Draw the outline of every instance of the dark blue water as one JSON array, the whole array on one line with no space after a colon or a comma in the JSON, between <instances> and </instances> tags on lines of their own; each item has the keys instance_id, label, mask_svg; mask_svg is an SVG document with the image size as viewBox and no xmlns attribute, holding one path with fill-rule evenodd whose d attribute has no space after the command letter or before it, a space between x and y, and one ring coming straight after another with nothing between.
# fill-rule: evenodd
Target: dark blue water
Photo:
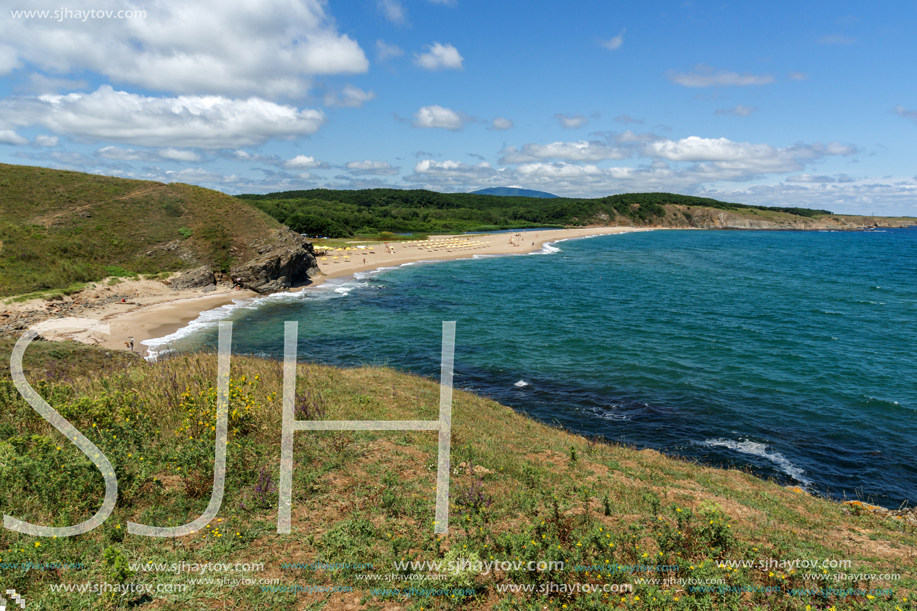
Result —
<instances>
[{"instance_id":1,"label":"dark blue water","mask_svg":"<svg viewBox=\"0 0 917 611\"><path fill-rule=\"evenodd\" d=\"M345 366L378 363L438 378L441 321L457 321L455 386L485 394L536 418L577 431L724 466L738 466L818 493L867 499L891 507L917 499L917 229L854 233L798 232L657 231L562 242L545 254L419 264L330 283L301 295L280 295L204 318L229 315L234 321L234 352L282 355L283 321L299 320L301 358ZM170 345L182 351L216 343L212 322Z\"/></svg>"}]
</instances>

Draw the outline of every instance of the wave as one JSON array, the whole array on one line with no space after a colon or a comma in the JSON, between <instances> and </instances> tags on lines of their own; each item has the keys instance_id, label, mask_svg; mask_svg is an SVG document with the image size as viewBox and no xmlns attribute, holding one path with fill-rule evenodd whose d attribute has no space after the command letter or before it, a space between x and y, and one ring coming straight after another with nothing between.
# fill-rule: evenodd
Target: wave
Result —
<instances>
[{"instance_id":1,"label":"wave","mask_svg":"<svg viewBox=\"0 0 917 611\"><path fill-rule=\"evenodd\" d=\"M797 467L779 452L768 452L766 444L748 440L742 441L737 441L725 439L710 439L702 442L701 445L712 447L724 447L745 454L757 456L765 459L776 465L780 470L805 486L810 486L813 482L804 476L805 471Z\"/></svg>"},{"instance_id":2,"label":"wave","mask_svg":"<svg viewBox=\"0 0 917 611\"><path fill-rule=\"evenodd\" d=\"M148 348L146 360L152 362L164 355L175 351L170 348L171 344L188 337L203 329L216 325L219 321L229 319L238 309L254 309L252 303L259 298L238 299L229 304L210 310L200 312L197 318L191 321L185 326L180 328L173 333L160 338L152 338L138 342Z\"/></svg>"}]
</instances>

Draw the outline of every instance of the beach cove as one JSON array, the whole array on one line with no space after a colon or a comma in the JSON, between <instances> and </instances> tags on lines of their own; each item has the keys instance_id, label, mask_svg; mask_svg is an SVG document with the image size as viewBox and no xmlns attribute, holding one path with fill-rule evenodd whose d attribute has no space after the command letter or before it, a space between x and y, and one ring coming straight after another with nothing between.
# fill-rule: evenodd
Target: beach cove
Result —
<instances>
[{"instance_id":1,"label":"beach cove","mask_svg":"<svg viewBox=\"0 0 917 611\"><path fill-rule=\"evenodd\" d=\"M130 339L134 338L134 349L144 356L150 355L146 342L171 335L201 317L202 313L243 300L263 299L267 297L247 290L235 290L225 285L219 285L214 289L191 289L175 292L161 282L146 280L124 280L111 288L99 282L89 288L84 300L89 302L111 292L129 296L124 304L119 302L79 310L78 316L108 322L111 333L107 335L98 332L57 330L43 333L44 338L51 340L70 339L111 349L124 349ZM313 277L308 285L291 288L288 292L314 289L331 280L368 272L384 267L394 267L425 261L441 261L486 256L501 256L527 254L541 250L544 245L553 241L648 230L644 228L622 227L592 227L594 228L526 231L512 244L509 239L514 233L470 234L435 236L430 239L443 243L442 247L420 248L414 243L392 242L392 254L381 244L370 253L370 249L361 250L354 247L351 258L336 257L332 254L317 258L322 274ZM454 248L445 246L448 240L474 241L481 244L473 248ZM15 310L21 312L37 309L41 305L37 301L12 305Z\"/></svg>"}]
</instances>

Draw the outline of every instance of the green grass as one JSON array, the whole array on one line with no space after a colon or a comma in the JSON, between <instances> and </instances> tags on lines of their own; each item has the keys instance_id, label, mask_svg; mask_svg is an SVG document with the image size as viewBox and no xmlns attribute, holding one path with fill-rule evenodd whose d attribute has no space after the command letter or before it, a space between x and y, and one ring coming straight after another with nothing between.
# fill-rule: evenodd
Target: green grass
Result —
<instances>
[{"instance_id":1,"label":"green grass","mask_svg":"<svg viewBox=\"0 0 917 611\"><path fill-rule=\"evenodd\" d=\"M47 378L36 365L49 355L36 352L32 372L35 388L111 459L119 478L119 506L104 525L84 536L45 540L4 530L0 534L1 562L86 562L82 571L3 571L4 585L25 594L31 609L123 609L133 605L166 610L213 609L328 609L763 609L914 609L916 532L913 527L865 513L845 513L843 505L793 491L736 470L721 470L576 435L538 423L488 399L459 390L454 394L449 536L433 535L437 434L430 432L296 432L291 535L276 533L282 370L280 362L234 356L226 492L218 517L200 532L178 539L155 539L125 534L126 521L165 526L191 522L207 507L212 479L215 356L190 355L155 364L142 362ZM73 446L41 420L4 381L0 383L0 509L5 514L49 526L82 522L98 509L104 487L99 473ZM576 565L677 564L679 572L655 576L723 580L732 587L805 588L825 586L801 571L726 570L724 561L771 559L851 559L855 573L901 573L900 581L841 582L834 587L891 587L896 593L874 598L698 593L685 588L643 584L624 596L499 593L500 584L633 583L638 576L608 570L576 571ZM439 390L437 382L375 366L347 370L303 363L297 369L300 411L320 420L437 419ZM399 560L485 560L564 561L565 569L553 572L499 571L485 576L462 570L440 582L403 581L404 586L473 587L474 597L374 595L373 588L400 585L359 579L367 573L410 575L414 571L392 568ZM204 576L279 580L279 584L354 588L352 593L265 592L258 586L189 585L201 575L132 571L130 563L264 562L263 572ZM98 582L188 585L184 593L105 597L50 592L49 584ZM316 562L373 564L373 571L291 569L281 564ZM463 462L486 468L476 476L458 467Z\"/></svg>"},{"instance_id":2,"label":"green grass","mask_svg":"<svg viewBox=\"0 0 917 611\"><path fill-rule=\"evenodd\" d=\"M124 179L33 167L0 164L0 297L62 289L75 284L97 281L109 275L125 277L137 274L155 274L180 270L205 263L224 271L235 261L243 261L255 255L248 244L280 227L276 221L240 200L215 191L182 184L168 184ZM173 241L181 248L162 248Z\"/></svg>"}]
</instances>

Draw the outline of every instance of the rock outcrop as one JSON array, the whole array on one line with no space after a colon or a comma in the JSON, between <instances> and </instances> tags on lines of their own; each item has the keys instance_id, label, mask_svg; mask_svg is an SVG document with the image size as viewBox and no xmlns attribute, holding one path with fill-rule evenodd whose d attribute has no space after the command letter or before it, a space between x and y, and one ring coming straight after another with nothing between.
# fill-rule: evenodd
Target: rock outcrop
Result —
<instances>
[{"instance_id":1,"label":"rock outcrop","mask_svg":"<svg viewBox=\"0 0 917 611\"><path fill-rule=\"evenodd\" d=\"M181 275L171 281L171 289L178 291L187 289L207 287L215 284L215 278L211 269L207 266L202 266Z\"/></svg>"},{"instance_id":2,"label":"rock outcrop","mask_svg":"<svg viewBox=\"0 0 917 611\"><path fill-rule=\"evenodd\" d=\"M243 287L259 293L268 293L283 290L292 286L308 282L311 277L319 273L312 244L300 235L285 227L250 245L259 255L254 258L233 268L229 271L232 280Z\"/></svg>"}]
</instances>

